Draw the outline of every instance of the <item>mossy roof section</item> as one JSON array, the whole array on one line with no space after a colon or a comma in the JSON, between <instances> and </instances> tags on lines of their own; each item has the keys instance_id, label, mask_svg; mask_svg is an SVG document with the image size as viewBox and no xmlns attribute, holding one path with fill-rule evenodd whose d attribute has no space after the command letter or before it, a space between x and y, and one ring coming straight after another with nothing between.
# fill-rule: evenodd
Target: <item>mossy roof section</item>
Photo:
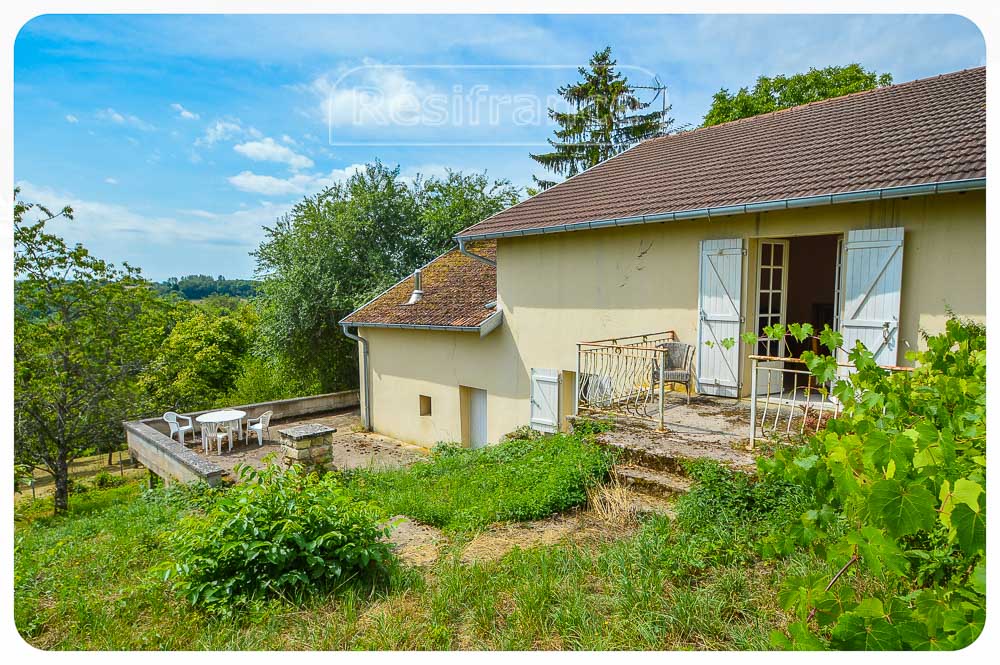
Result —
<instances>
[{"instance_id":1,"label":"mossy roof section","mask_svg":"<svg viewBox=\"0 0 1000 665\"><path fill-rule=\"evenodd\" d=\"M423 299L412 305L407 305L414 288L414 276L410 275L341 321L362 328L365 324L419 326L477 327L498 310L485 306L497 299L496 268L464 255L456 248L436 258L421 269ZM493 241L480 241L467 244L467 250L495 261L497 244Z\"/></svg>"}]
</instances>

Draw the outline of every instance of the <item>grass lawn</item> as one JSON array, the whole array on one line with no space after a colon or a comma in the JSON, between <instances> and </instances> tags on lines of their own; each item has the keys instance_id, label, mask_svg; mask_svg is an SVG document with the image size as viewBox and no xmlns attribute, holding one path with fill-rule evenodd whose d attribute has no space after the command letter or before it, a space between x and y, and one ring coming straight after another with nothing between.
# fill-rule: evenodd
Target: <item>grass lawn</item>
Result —
<instances>
[{"instance_id":1,"label":"grass lawn","mask_svg":"<svg viewBox=\"0 0 1000 665\"><path fill-rule=\"evenodd\" d=\"M545 447L526 449L510 446L508 466L488 455L445 454L438 463L481 479L466 486L437 477L435 465L377 479L368 474L347 479L368 493L374 484L385 490L385 513L422 511L411 499L419 489L433 491L427 511L451 531L449 543L433 566L422 568L396 566L378 583L346 585L338 594L312 598L300 606L278 599L254 603L234 617L213 616L187 605L153 569L172 558L169 535L190 508L163 489L148 491L137 483L72 498L69 516L45 517L39 507L20 503L16 517L15 566L15 617L18 630L33 646L49 649L767 649L769 631L784 626L788 618L777 605L777 587L784 576L808 572L826 564L795 555L774 568L760 565L746 541L754 529L728 515L698 527L718 507L696 491L675 522L664 516L647 519L628 535L585 544L566 542L510 552L497 561L462 563L462 548L487 519L529 506L526 516L563 509L562 500L598 477L605 460L583 447L572 456L583 465L522 478L529 486L549 477L525 505L512 498L486 504L476 499L495 491L501 477L515 484L520 473L557 453ZM561 439L559 449L575 444Z\"/></svg>"},{"instance_id":2,"label":"grass lawn","mask_svg":"<svg viewBox=\"0 0 1000 665\"><path fill-rule=\"evenodd\" d=\"M559 434L533 440L514 440L502 445L475 450L452 447L438 448L430 461L417 463L406 469L373 472L360 470L350 475L349 484L356 496L376 502L390 515L402 514L452 532L474 530L495 522L539 519L585 503L587 499L586 491L606 477L612 463L612 454L580 437Z\"/></svg>"},{"instance_id":3,"label":"grass lawn","mask_svg":"<svg viewBox=\"0 0 1000 665\"><path fill-rule=\"evenodd\" d=\"M107 453L97 455L77 458L70 465L70 479L77 481L89 481L102 472L116 476L122 476L126 478L136 478L145 477L148 473L146 469L132 466L131 458L128 449L120 452L113 453L113 464L107 465ZM41 469L34 469L33 476L35 485L34 492L36 497L48 496L54 493L54 477L46 471ZM23 500L32 498L32 489L25 484L15 495L15 501L19 502Z\"/></svg>"}]
</instances>

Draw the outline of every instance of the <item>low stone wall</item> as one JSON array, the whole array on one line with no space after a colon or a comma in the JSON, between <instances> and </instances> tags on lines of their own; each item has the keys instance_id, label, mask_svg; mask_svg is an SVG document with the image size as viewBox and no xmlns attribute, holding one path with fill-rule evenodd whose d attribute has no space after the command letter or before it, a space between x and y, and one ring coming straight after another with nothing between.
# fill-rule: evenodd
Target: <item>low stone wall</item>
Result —
<instances>
[{"instance_id":1,"label":"low stone wall","mask_svg":"<svg viewBox=\"0 0 1000 665\"><path fill-rule=\"evenodd\" d=\"M223 469L209 459L200 455L169 436L169 427L160 416L136 421L123 422L130 453L134 459L168 483L202 481L214 485L221 481ZM246 412L248 418L256 418L268 410L273 411L272 421L277 421L344 409L358 406L360 402L358 389L333 393L261 403L228 407ZM197 423L193 422L195 431L186 435L200 442L200 434ZM216 409L183 414L193 419L200 415Z\"/></svg>"},{"instance_id":2,"label":"low stone wall","mask_svg":"<svg viewBox=\"0 0 1000 665\"><path fill-rule=\"evenodd\" d=\"M210 460L197 454L172 438L139 421L124 422L129 451L132 459L137 461L164 480L167 485L173 482L188 482L203 481L211 485L216 485L221 481L223 469Z\"/></svg>"},{"instance_id":3,"label":"low stone wall","mask_svg":"<svg viewBox=\"0 0 1000 665\"><path fill-rule=\"evenodd\" d=\"M248 418L256 418L268 410L273 411L272 422L360 406L359 390L349 390L332 393L253 404L228 406L223 408L245 411ZM165 434L169 434L169 428L160 416L137 421ZM201 415L224 407L184 413L193 419ZM197 431L198 426L194 423Z\"/></svg>"}]
</instances>

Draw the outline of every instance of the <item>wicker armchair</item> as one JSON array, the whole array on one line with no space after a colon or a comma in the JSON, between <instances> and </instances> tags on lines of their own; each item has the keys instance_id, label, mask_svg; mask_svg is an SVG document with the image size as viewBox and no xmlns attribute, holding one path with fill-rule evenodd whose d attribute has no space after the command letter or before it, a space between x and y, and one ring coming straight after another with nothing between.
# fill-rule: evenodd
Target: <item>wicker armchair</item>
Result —
<instances>
[{"instance_id":1,"label":"wicker armchair","mask_svg":"<svg viewBox=\"0 0 1000 665\"><path fill-rule=\"evenodd\" d=\"M679 342L665 342L656 344L656 348L665 350L665 366L662 372L659 366L659 357L653 361L651 375L650 390L661 382L665 383L684 384L686 388L687 398L687 403L690 404L691 394L691 388L693 380L692 362L694 349L692 345Z\"/></svg>"}]
</instances>

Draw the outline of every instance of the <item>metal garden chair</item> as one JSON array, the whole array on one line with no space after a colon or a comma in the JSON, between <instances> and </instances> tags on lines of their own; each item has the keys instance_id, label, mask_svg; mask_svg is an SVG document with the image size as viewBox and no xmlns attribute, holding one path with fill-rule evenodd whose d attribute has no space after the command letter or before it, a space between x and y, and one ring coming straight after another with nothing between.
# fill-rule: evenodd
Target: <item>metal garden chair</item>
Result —
<instances>
[{"instance_id":1,"label":"metal garden chair","mask_svg":"<svg viewBox=\"0 0 1000 665\"><path fill-rule=\"evenodd\" d=\"M687 403L690 404L693 377L692 362L694 349L692 345L680 342L663 342L656 344L656 348L664 351L664 367L661 372L658 359L654 359L651 375L650 391L661 382L666 383L686 385Z\"/></svg>"}]
</instances>

